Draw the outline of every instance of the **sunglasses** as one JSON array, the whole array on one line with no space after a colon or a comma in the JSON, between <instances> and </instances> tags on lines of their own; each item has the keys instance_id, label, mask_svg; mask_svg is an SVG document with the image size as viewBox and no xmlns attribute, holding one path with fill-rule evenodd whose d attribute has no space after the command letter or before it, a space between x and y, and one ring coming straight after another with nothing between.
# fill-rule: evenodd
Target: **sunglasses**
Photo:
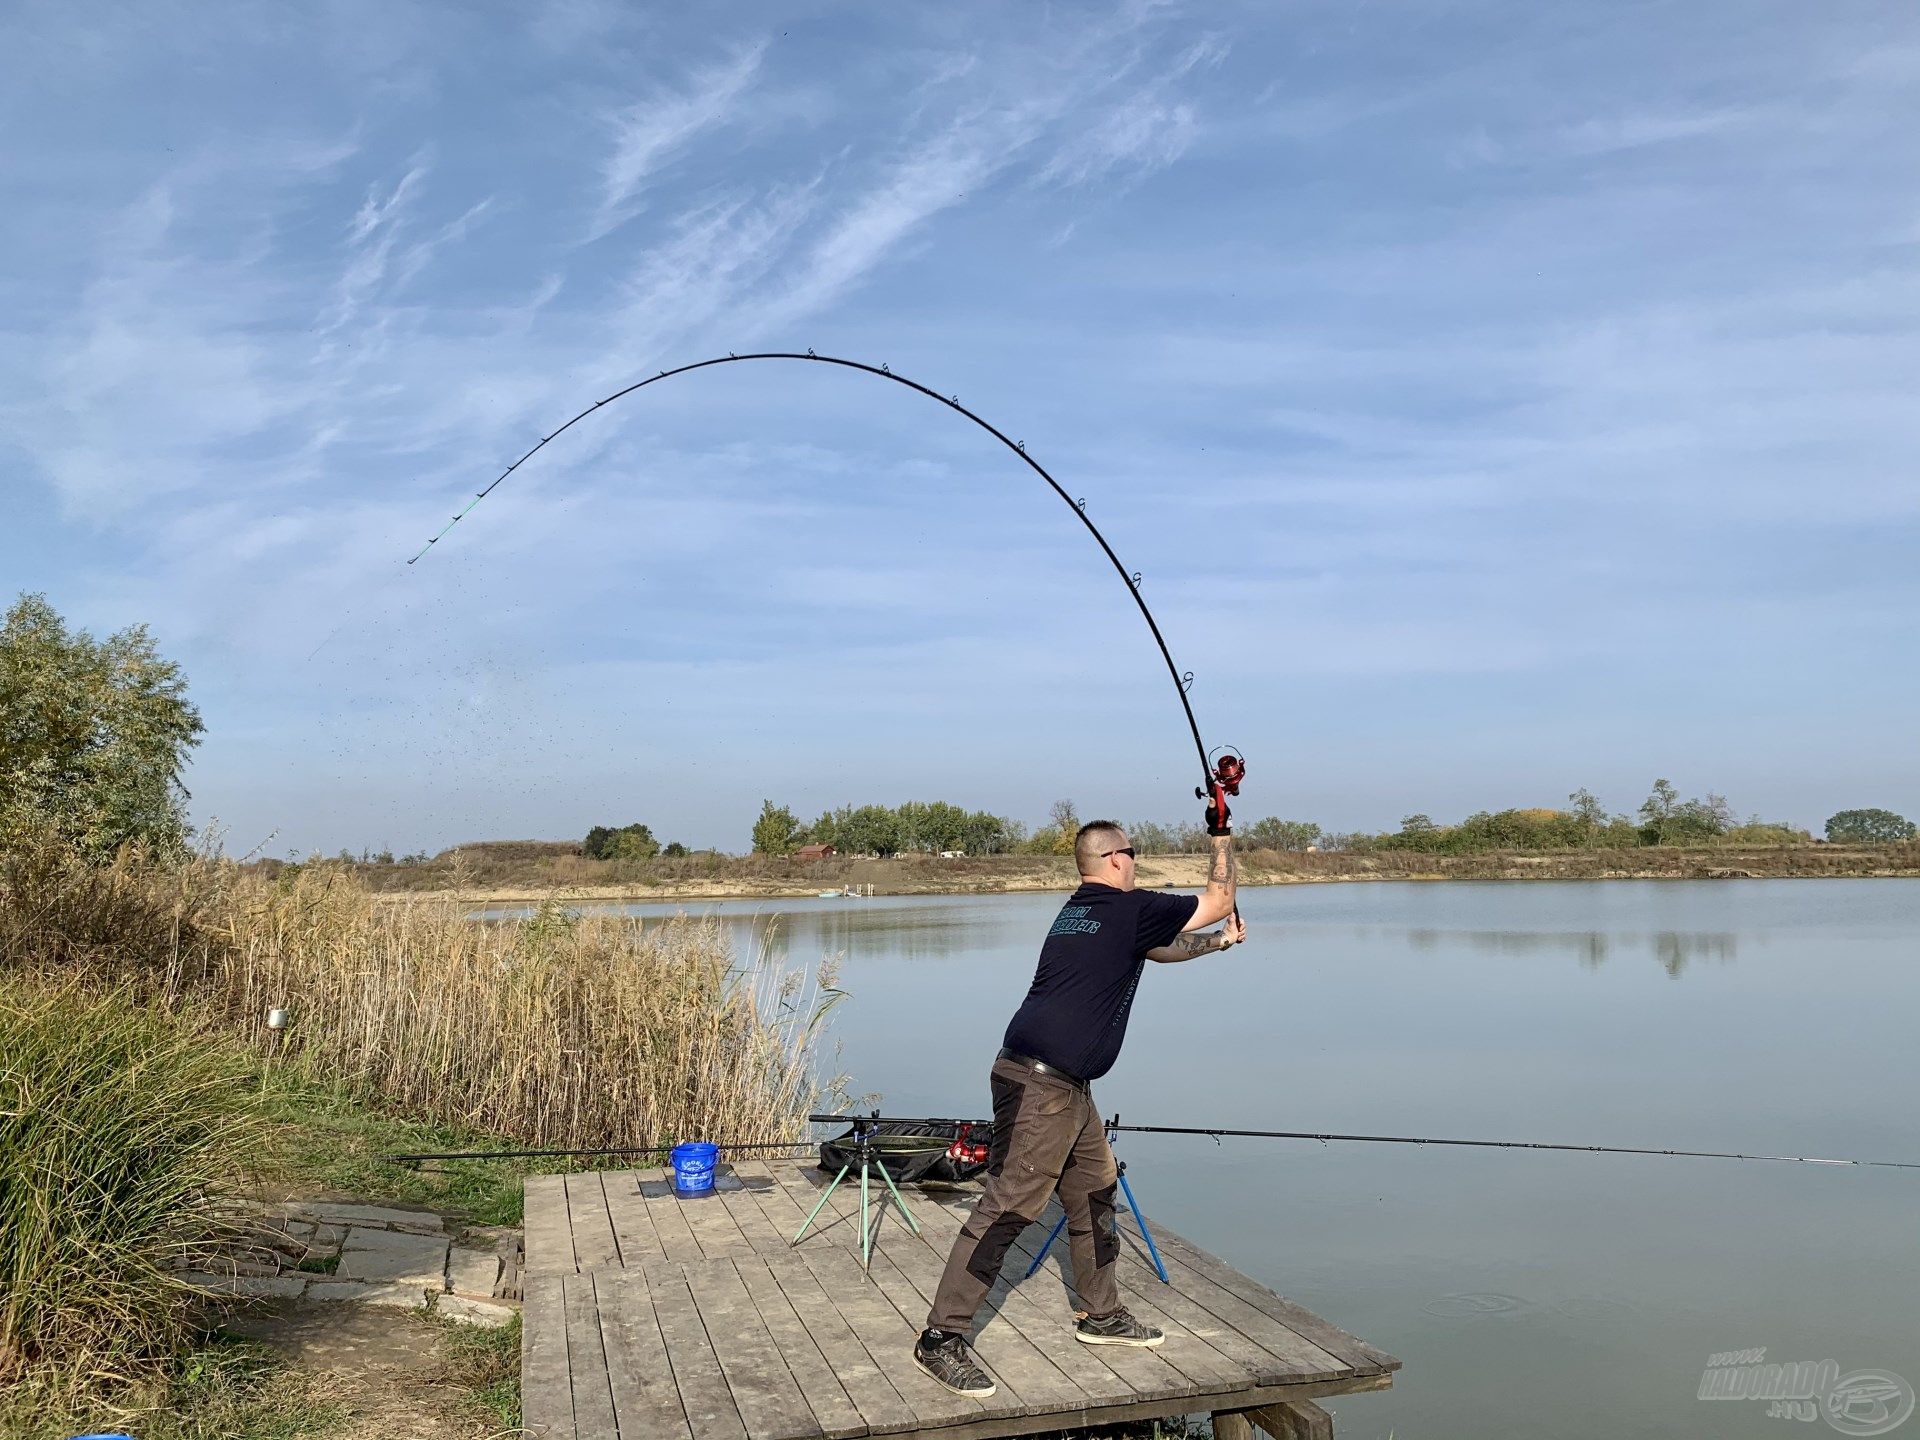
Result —
<instances>
[{"instance_id":1,"label":"sunglasses","mask_svg":"<svg viewBox=\"0 0 1920 1440\"><path fill-rule=\"evenodd\" d=\"M1107 858L1116 855L1124 855L1131 859L1135 858L1135 851L1133 847L1128 847L1107 852L1101 852L1101 858Z\"/></svg>"}]
</instances>

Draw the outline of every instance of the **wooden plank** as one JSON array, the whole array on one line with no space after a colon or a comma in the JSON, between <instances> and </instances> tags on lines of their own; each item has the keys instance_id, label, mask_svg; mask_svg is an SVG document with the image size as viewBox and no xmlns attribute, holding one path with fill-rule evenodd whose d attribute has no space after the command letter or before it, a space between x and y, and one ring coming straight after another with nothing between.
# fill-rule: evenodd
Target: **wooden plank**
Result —
<instances>
[{"instance_id":1,"label":"wooden plank","mask_svg":"<svg viewBox=\"0 0 1920 1440\"><path fill-rule=\"evenodd\" d=\"M647 1275L659 1329L669 1357L685 1417L694 1440L745 1440L748 1434L685 1277L685 1266L670 1266Z\"/></svg>"},{"instance_id":2,"label":"wooden plank","mask_svg":"<svg viewBox=\"0 0 1920 1440\"><path fill-rule=\"evenodd\" d=\"M753 1254L752 1245L728 1209L725 1194L710 1190L703 1195L676 1201L705 1257L709 1259Z\"/></svg>"},{"instance_id":3,"label":"wooden plank","mask_svg":"<svg viewBox=\"0 0 1920 1440\"><path fill-rule=\"evenodd\" d=\"M846 1322L803 1260L788 1253L762 1259L780 1286L783 1298L790 1304L858 1411L869 1433L882 1434L917 1428L919 1421ZM744 1274L747 1262L739 1262Z\"/></svg>"},{"instance_id":4,"label":"wooden plank","mask_svg":"<svg viewBox=\"0 0 1920 1440\"><path fill-rule=\"evenodd\" d=\"M567 1331L561 1275L528 1275L523 1292L521 1385L523 1424L536 1440L574 1440L576 1433L568 1368Z\"/></svg>"},{"instance_id":5,"label":"wooden plank","mask_svg":"<svg viewBox=\"0 0 1920 1440\"><path fill-rule=\"evenodd\" d=\"M975 1357L1033 1414L1088 1403L1089 1393L1030 1336L1018 1321L1010 1317L1004 1331L980 1332L974 1342ZM931 1306L946 1260L946 1246L936 1252L927 1235L915 1236L892 1205L882 1181L878 1192L889 1201L886 1221L880 1230L873 1262L873 1280L889 1292L904 1315L917 1302L923 1315ZM843 1185L828 1205L854 1220L857 1232L859 1197ZM1107 1385L1124 1393L1130 1390L1107 1372ZM1063 1343L1079 1351L1079 1343L1068 1338ZM884 1259L891 1267L891 1274L881 1266Z\"/></svg>"},{"instance_id":6,"label":"wooden plank","mask_svg":"<svg viewBox=\"0 0 1920 1440\"><path fill-rule=\"evenodd\" d=\"M1073 1335L1071 1309L1061 1306L1048 1307L1017 1287L1017 1278L1032 1256L1012 1261L983 1305L985 1316L975 1342L976 1353L990 1369L999 1350L992 1322L999 1319L1073 1384L1087 1400L1117 1401L1127 1396L1158 1397L1197 1393L1206 1387L1154 1352L1140 1349L1086 1346ZM923 1195L915 1193L909 1202L923 1222L923 1234L917 1242L900 1225L898 1242L892 1220L886 1231L886 1252L904 1267L911 1267L918 1289L930 1305L947 1257L972 1207L922 1205ZM1250 1385L1252 1377L1236 1369L1226 1375L1227 1389ZM831 1205L857 1217L857 1200L843 1205L838 1193ZM1042 1379L1027 1371L1028 1381L1049 1390ZM1008 1363L1021 1365L1016 1344ZM1030 1227L1031 1245L1038 1246L1041 1237Z\"/></svg>"},{"instance_id":7,"label":"wooden plank","mask_svg":"<svg viewBox=\"0 0 1920 1440\"><path fill-rule=\"evenodd\" d=\"M1177 1234L1167 1233L1163 1242L1161 1230L1154 1231L1164 1259L1171 1254L1198 1273L1280 1321L1302 1337L1362 1373L1376 1373L1398 1369L1401 1362L1284 1297Z\"/></svg>"},{"instance_id":8,"label":"wooden plank","mask_svg":"<svg viewBox=\"0 0 1920 1440\"><path fill-rule=\"evenodd\" d=\"M790 1231L783 1234L754 1196L750 1185L743 1184L719 1193L721 1201L746 1238L753 1252L762 1256L781 1254L790 1248ZM768 1177L750 1174L743 1177L736 1173L735 1179L755 1182L770 1187L775 1183Z\"/></svg>"},{"instance_id":9,"label":"wooden plank","mask_svg":"<svg viewBox=\"0 0 1920 1440\"><path fill-rule=\"evenodd\" d=\"M639 1193L639 1176L634 1172L608 1172L603 1178L605 1199L616 1243L621 1253L623 1264L630 1268L642 1267L648 1262L665 1258L665 1250L652 1216L650 1204Z\"/></svg>"},{"instance_id":10,"label":"wooden plank","mask_svg":"<svg viewBox=\"0 0 1920 1440\"><path fill-rule=\"evenodd\" d=\"M1168 1337L1167 1343L1155 1350L1086 1346L1073 1337L1072 1312L1077 1297L1069 1304L1044 1305L1024 1284L1019 1291L1034 1307L1060 1317L1057 1322L1063 1342L1098 1356L1145 1398L1167 1395L1229 1392L1251 1386L1255 1377L1243 1366L1231 1362L1188 1326L1176 1322L1162 1306L1162 1298L1146 1293L1165 1288L1149 1273L1150 1284L1141 1282L1123 1259L1119 1278L1124 1302L1144 1323L1158 1325ZM1009 1253L1008 1270L1021 1277L1044 1241L1045 1232L1031 1227ZM1067 1282L1068 1265L1057 1242L1041 1272L1052 1274L1071 1297Z\"/></svg>"},{"instance_id":11,"label":"wooden plank","mask_svg":"<svg viewBox=\"0 0 1920 1440\"><path fill-rule=\"evenodd\" d=\"M581 1271L619 1267L622 1262L609 1214L602 1173L594 1172L564 1176L576 1266Z\"/></svg>"},{"instance_id":12,"label":"wooden plank","mask_svg":"<svg viewBox=\"0 0 1920 1440\"><path fill-rule=\"evenodd\" d=\"M1086 1346L1074 1336L1072 1306L1046 1303L1039 1295L1020 1286L1024 1272L1060 1211L1056 1200L1044 1221L1025 1230L1011 1249L999 1280L982 1308L1019 1330L1090 1395L1113 1401L1130 1393L1149 1399L1195 1393L1207 1387L1158 1350ZM921 1206L919 1194L914 1197L915 1213L923 1219L924 1237L943 1271L946 1259L972 1209L972 1196L950 1191L968 1203ZM1238 1370L1220 1371L1217 1365L1206 1371L1208 1379L1234 1386L1251 1383L1251 1377Z\"/></svg>"},{"instance_id":13,"label":"wooden plank","mask_svg":"<svg viewBox=\"0 0 1920 1440\"><path fill-rule=\"evenodd\" d=\"M807 1244L790 1252L807 1266L850 1330L858 1337L872 1360L926 1429L979 1419L989 1413L984 1402L947 1391L921 1369L910 1354L921 1326L919 1317L906 1319L877 1288L867 1283L855 1258L842 1248Z\"/></svg>"},{"instance_id":14,"label":"wooden plank","mask_svg":"<svg viewBox=\"0 0 1920 1440\"><path fill-rule=\"evenodd\" d=\"M972 1347L976 1360L998 1381L1002 1394L989 1403L998 1404L1002 1398L1025 1414L1039 1415L1087 1404L1088 1394L1019 1329L1010 1324L975 1338ZM871 1256L872 1280L891 1297L904 1314L916 1307L923 1316L932 1299L930 1283L916 1284L899 1263L891 1249L881 1249ZM925 1249L910 1236L893 1249Z\"/></svg>"},{"instance_id":15,"label":"wooden plank","mask_svg":"<svg viewBox=\"0 0 1920 1440\"><path fill-rule=\"evenodd\" d=\"M1250 1340L1273 1357L1272 1366L1262 1371L1261 1378L1274 1384L1294 1380L1324 1380L1358 1372L1356 1367L1304 1338L1285 1322L1260 1309L1191 1267L1169 1245L1180 1238L1169 1233L1159 1247L1176 1290L1221 1321L1224 1329ZM1161 1241L1161 1233L1156 1230L1156 1241Z\"/></svg>"},{"instance_id":16,"label":"wooden plank","mask_svg":"<svg viewBox=\"0 0 1920 1440\"><path fill-rule=\"evenodd\" d=\"M691 1431L653 1305L650 1282L640 1268L600 1272L593 1277L600 1310L603 1343L617 1427L622 1436L658 1437L662 1440L690 1440Z\"/></svg>"},{"instance_id":17,"label":"wooden plank","mask_svg":"<svg viewBox=\"0 0 1920 1440\"><path fill-rule=\"evenodd\" d=\"M1333 1417L1329 1411L1309 1400L1299 1400L1288 1402L1278 1402L1252 1410L1243 1412L1254 1427L1276 1440L1333 1440Z\"/></svg>"},{"instance_id":18,"label":"wooden plank","mask_svg":"<svg viewBox=\"0 0 1920 1440\"><path fill-rule=\"evenodd\" d=\"M673 1194L670 1185L663 1180L642 1178L639 1183L640 1192L658 1234L665 1258L676 1261L696 1261L704 1258L704 1253L684 1214L682 1204Z\"/></svg>"},{"instance_id":19,"label":"wooden plank","mask_svg":"<svg viewBox=\"0 0 1920 1440\"><path fill-rule=\"evenodd\" d=\"M563 1175L533 1175L523 1181L523 1226L525 1234L525 1271L528 1275L573 1273L577 1269Z\"/></svg>"},{"instance_id":20,"label":"wooden plank","mask_svg":"<svg viewBox=\"0 0 1920 1440\"><path fill-rule=\"evenodd\" d=\"M834 1320L901 1405L897 1420L880 1391L869 1383L853 1393L875 1434L892 1433L979 1416L984 1408L979 1401L955 1395L936 1384L912 1359L911 1350L922 1324L922 1316L903 1317L869 1282L857 1263L855 1226L841 1224L838 1214L826 1209L798 1248L790 1240L811 1207L815 1192L792 1161L767 1161L768 1187L744 1191L782 1238L783 1251L772 1258L772 1266L796 1303L813 1299L805 1287L808 1280L827 1310L806 1309L808 1321L823 1346L838 1343ZM836 1364L847 1365L849 1350L842 1342ZM822 1234L820 1226L833 1227L841 1239ZM858 1370L842 1368L850 1382L858 1380Z\"/></svg>"},{"instance_id":21,"label":"wooden plank","mask_svg":"<svg viewBox=\"0 0 1920 1440\"><path fill-rule=\"evenodd\" d=\"M616 1434L610 1382L603 1348L593 1274L561 1276L575 1432L581 1440L595 1440Z\"/></svg>"},{"instance_id":22,"label":"wooden plank","mask_svg":"<svg viewBox=\"0 0 1920 1440\"><path fill-rule=\"evenodd\" d=\"M1048 1422L1069 1430L1125 1423L1132 1424L1191 1413L1208 1407L1188 1396L1164 1400L1095 1407L1048 1417ZM1262 1387L1233 1396L1231 1404L1257 1407L1280 1400L1294 1400L1365 1392L1391 1388L1390 1373L1333 1381L1305 1382L1279 1387ZM1033 1421L1028 1417L989 1417L918 1432L914 1440L998 1440L1002 1437L1031 1436Z\"/></svg>"},{"instance_id":23,"label":"wooden plank","mask_svg":"<svg viewBox=\"0 0 1920 1440\"><path fill-rule=\"evenodd\" d=\"M756 1255L736 1259L733 1263L764 1324L822 1432L830 1440L843 1440L868 1433L861 1411L785 1295L782 1283L770 1270L764 1258Z\"/></svg>"},{"instance_id":24,"label":"wooden plank","mask_svg":"<svg viewBox=\"0 0 1920 1440\"><path fill-rule=\"evenodd\" d=\"M683 1272L743 1424L754 1440L818 1440L823 1432L731 1260L720 1259L683 1267Z\"/></svg>"}]
</instances>

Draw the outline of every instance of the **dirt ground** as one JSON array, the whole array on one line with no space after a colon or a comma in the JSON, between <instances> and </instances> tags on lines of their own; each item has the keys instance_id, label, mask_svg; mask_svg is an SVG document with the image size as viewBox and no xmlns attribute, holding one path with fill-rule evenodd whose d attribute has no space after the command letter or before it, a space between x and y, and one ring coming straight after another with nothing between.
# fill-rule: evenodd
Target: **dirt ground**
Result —
<instances>
[{"instance_id":1,"label":"dirt ground","mask_svg":"<svg viewBox=\"0 0 1920 1440\"><path fill-rule=\"evenodd\" d=\"M304 1374L313 1378L320 1397L346 1409L349 1419L342 1432L359 1440L479 1440L518 1433L502 1429L467 1403L467 1392L446 1379L437 1326L410 1311L351 1304L287 1304L251 1309L232 1318L228 1330L270 1344Z\"/></svg>"}]
</instances>

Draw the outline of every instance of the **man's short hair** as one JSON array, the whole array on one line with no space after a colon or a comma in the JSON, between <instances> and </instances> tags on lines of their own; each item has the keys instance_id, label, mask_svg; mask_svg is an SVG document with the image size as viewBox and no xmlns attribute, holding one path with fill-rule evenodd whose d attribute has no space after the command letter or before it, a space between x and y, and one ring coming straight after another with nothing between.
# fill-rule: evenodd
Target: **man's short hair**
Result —
<instances>
[{"instance_id":1,"label":"man's short hair","mask_svg":"<svg viewBox=\"0 0 1920 1440\"><path fill-rule=\"evenodd\" d=\"M1075 836L1074 851L1078 872L1084 875L1093 873L1105 853L1119 848L1126 833L1118 823L1108 820L1096 820L1081 826Z\"/></svg>"}]
</instances>

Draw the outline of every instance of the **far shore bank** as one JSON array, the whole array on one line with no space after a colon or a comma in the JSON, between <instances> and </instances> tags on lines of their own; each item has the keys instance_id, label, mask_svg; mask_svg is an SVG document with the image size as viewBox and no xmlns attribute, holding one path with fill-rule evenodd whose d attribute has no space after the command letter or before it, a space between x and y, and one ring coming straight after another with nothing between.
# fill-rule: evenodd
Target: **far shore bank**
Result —
<instances>
[{"instance_id":1,"label":"far shore bank","mask_svg":"<svg viewBox=\"0 0 1920 1440\"><path fill-rule=\"evenodd\" d=\"M356 873L385 899L455 900L477 906L535 904L550 900L651 903L685 900L767 900L815 897L825 891L872 887L874 896L999 894L1071 890L1076 878L1067 857L1005 856L945 860L924 856L865 859L834 858L810 863L760 856L610 864L518 856L495 867L480 859L433 866L355 865ZM1920 877L1920 842L1876 847L1813 846L1768 848L1717 847L1443 855L1391 852L1367 854L1252 851L1241 856L1241 884L1251 886L1368 881L1490 881ZM1192 889L1204 886L1206 858L1198 855L1142 856L1139 883L1149 888Z\"/></svg>"}]
</instances>

